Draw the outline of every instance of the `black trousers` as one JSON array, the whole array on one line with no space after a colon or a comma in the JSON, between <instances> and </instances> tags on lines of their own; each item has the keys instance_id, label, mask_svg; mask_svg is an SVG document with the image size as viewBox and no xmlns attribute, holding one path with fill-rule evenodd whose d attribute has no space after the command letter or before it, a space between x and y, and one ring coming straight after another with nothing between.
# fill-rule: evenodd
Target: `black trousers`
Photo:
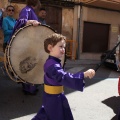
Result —
<instances>
[{"instance_id":1,"label":"black trousers","mask_svg":"<svg viewBox=\"0 0 120 120\"><path fill-rule=\"evenodd\" d=\"M5 48L6 50L7 43L3 43L3 51L5 54Z\"/></svg>"}]
</instances>

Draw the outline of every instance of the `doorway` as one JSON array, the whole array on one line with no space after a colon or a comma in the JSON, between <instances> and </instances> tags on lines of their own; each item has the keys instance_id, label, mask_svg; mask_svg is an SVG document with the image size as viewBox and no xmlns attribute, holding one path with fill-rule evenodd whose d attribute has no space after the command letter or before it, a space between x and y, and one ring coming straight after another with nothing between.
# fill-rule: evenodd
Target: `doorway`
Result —
<instances>
[{"instance_id":1,"label":"doorway","mask_svg":"<svg viewBox=\"0 0 120 120\"><path fill-rule=\"evenodd\" d=\"M109 32L110 25L108 24L95 23L89 22L84 22L83 38L83 45L82 52L93 53L101 53L106 51L107 50L108 50Z\"/></svg>"}]
</instances>

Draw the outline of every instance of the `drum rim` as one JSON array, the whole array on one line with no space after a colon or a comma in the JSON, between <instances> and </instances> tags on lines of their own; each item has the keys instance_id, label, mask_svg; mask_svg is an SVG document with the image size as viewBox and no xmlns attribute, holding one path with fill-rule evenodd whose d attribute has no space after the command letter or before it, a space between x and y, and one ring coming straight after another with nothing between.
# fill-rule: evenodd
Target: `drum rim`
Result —
<instances>
[{"instance_id":1,"label":"drum rim","mask_svg":"<svg viewBox=\"0 0 120 120\"><path fill-rule=\"evenodd\" d=\"M8 48L10 48L13 41L18 33L22 31L22 30L31 26L32 26L34 25L30 24L28 25L27 25L21 28L14 33L7 47L6 51L5 55L6 54L5 56L7 56L8 53L10 56L10 49ZM17 76L18 80L20 80L20 82L28 83L30 83L26 81L19 76L16 72L12 66L10 57L6 57L7 61L8 59L8 64L10 67L10 68L15 75ZM42 26L46 27L50 29L54 32L56 33L56 31L54 29L47 25L43 25L39 24L38 26ZM8 72L8 74L10 77L11 78L10 74ZM14 80L14 81L18 82L15 80ZM8 52L7 53L7 51L8 51ZM7 69L7 68L6 67L6 69ZM31 84L32 84L32 83L31 82Z\"/></svg>"}]
</instances>

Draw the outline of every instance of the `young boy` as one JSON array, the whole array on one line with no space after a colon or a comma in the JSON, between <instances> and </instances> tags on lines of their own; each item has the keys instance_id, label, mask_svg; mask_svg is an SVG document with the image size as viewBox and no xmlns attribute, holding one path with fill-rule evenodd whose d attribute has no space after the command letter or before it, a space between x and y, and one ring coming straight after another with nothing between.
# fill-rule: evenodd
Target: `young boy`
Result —
<instances>
[{"instance_id":1,"label":"young boy","mask_svg":"<svg viewBox=\"0 0 120 120\"><path fill-rule=\"evenodd\" d=\"M69 73L64 71L61 65L61 59L65 53L65 47L66 43L65 42L66 38L62 35L55 33L50 36L44 41L44 47L45 51L49 54L49 56L44 65L44 86L43 101L42 106L38 113L37 114L32 120L74 120L70 109L69 104L66 97L65 97L63 89L63 85L70 88L81 91L83 91L84 85L85 85L84 78L88 77L91 78L95 75L95 71L92 69L90 69L84 72L80 72L75 74Z\"/></svg>"}]
</instances>

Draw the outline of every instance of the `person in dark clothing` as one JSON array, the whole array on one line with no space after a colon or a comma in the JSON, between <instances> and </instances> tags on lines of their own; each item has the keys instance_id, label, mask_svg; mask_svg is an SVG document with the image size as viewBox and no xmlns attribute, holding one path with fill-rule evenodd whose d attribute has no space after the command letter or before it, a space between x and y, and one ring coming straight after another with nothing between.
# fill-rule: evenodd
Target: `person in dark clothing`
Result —
<instances>
[{"instance_id":1,"label":"person in dark clothing","mask_svg":"<svg viewBox=\"0 0 120 120\"><path fill-rule=\"evenodd\" d=\"M27 0L26 5L21 11L19 15L19 17L15 25L14 29L13 34L18 30L26 25L32 24L34 27L39 25L41 23L37 21L39 20L38 19L36 13L40 8L41 6L41 4L39 0ZM22 83L23 91L25 94L32 95L36 95L37 91L38 91L37 86L29 83Z\"/></svg>"}]
</instances>

